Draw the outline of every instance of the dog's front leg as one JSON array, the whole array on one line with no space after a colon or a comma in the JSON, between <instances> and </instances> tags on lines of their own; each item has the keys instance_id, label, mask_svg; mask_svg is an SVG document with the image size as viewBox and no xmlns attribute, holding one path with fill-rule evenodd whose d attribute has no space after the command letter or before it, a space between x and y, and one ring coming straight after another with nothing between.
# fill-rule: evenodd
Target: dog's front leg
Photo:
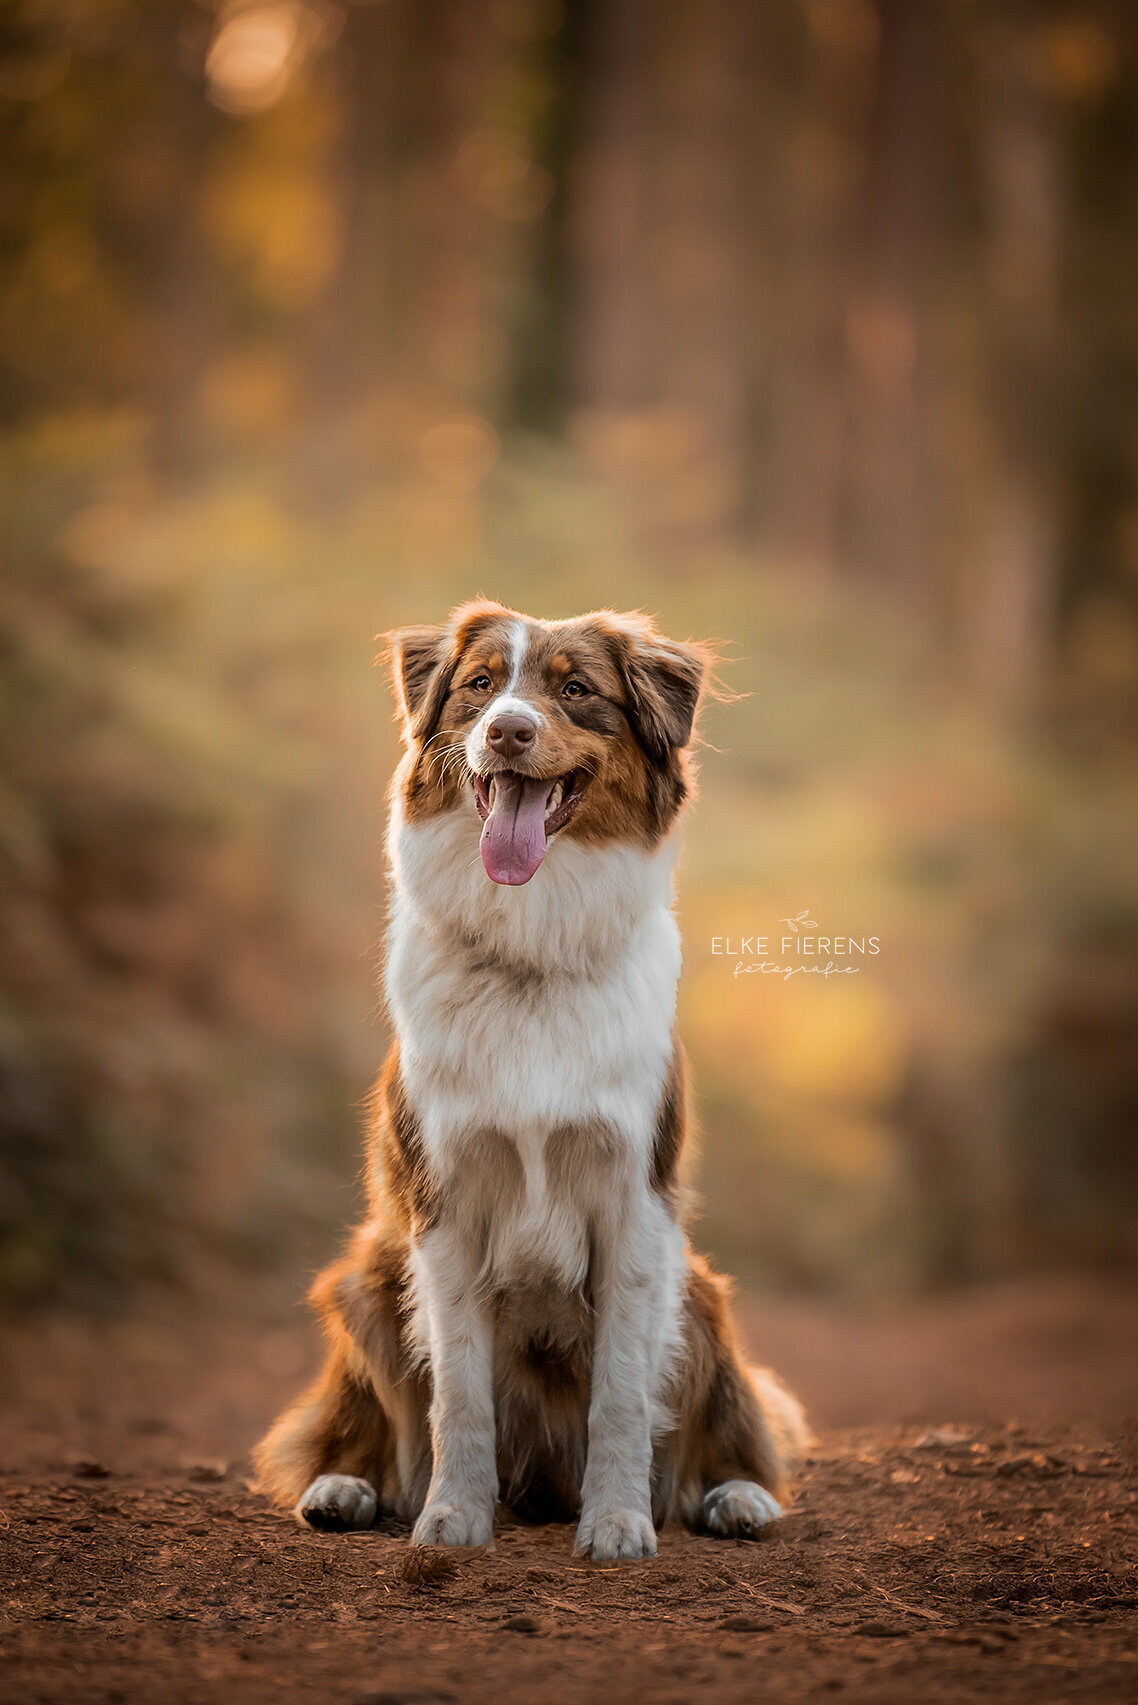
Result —
<instances>
[{"instance_id":1,"label":"dog's front leg","mask_svg":"<svg viewBox=\"0 0 1138 1705\"><path fill-rule=\"evenodd\" d=\"M493 1352L492 1326L476 1284L477 1270L465 1239L457 1229L435 1226L419 1243L413 1256L418 1306L424 1311L433 1389L430 1417L433 1449L433 1471L426 1501L412 1533L413 1545L471 1546L492 1544L494 1515L498 1493L492 1372Z\"/></svg>"},{"instance_id":2,"label":"dog's front leg","mask_svg":"<svg viewBox=\"0 0 1138 1705\"><path fill-rule=\"evenodd\" d=\"M662 1295L661 1276L631 1249L609 1249L595 1276L596 1321L591 1399L588 1421L588 1452L582 1492L582 1514L576 1535L576 1551L599 1560L646 1557L656 1554L656 1536L651 1512L652 1402L658 1369Z\"/></svg>"}]
</instances>

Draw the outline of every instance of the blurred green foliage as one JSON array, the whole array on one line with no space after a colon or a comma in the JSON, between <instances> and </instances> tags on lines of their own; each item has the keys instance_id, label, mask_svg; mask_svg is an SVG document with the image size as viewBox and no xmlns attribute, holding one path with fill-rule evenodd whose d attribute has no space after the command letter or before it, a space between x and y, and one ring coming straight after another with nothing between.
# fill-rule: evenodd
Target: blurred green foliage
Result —
<instances>
[{"instance_id":1,"label":"blurred green foliage","mask_svg":"<svg viewBox=\"0 0 1138 1705\"><path fill-rule=\"evenodd\" d=\"M363 1025L372 998L356 962L366 958L381 897L373 805L381 792L365 631L339 616L348 593L316 597L318 546L250 488L196 493L192 501L158 502L140 466L138 422L120 415L59 419L7 444L4 507L16 522L0 605L3 656L2 979L3 1134L0 1161L1 1285L19 1294L179 1271L205 1252L265 1255L284 1222L299 1236L341 1214L355 1162L351 1107L366 1073ZM352 914L345 889L372 900Z\"/></svg>"}]
</instances>

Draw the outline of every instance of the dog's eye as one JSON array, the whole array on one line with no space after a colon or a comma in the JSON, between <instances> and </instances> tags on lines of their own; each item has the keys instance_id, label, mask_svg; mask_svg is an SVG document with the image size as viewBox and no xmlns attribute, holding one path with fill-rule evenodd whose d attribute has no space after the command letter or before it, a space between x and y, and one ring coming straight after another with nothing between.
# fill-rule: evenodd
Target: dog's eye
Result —
<instances>
[{"instance_id":1,"label":"dog's eye","mask_svg":"<svg viewBox=\"0 0 1138 1705\"><path fill-rule=\"evenodd\" d=\"M492 685L490 677L485 674L480 674L467 683L469 690L482 691L486 691L490 689Z\"/></svg>"},{"instance_id":2,"label":"dog's eye","mask_svg":"<svg viewBox=\"0 0 1138 1705\"><path fill-rule=\"evenodd\" d=\"M571 680L562 688L563 696L570 698L577 698L588 695L589 688L582 682L578 680Z\"/></svg>"}]
</instances>

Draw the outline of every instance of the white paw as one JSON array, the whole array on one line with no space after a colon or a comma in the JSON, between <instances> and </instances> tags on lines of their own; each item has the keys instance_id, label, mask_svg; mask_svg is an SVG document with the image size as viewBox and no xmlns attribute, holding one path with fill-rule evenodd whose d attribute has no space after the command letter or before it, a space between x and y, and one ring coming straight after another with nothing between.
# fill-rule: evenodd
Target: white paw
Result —
<instances>
[{"instance_id":1,"label":"white paw","mask_svg":"<svg viewBox=\"0 0 1138 1705\"><path fill-rule=\"evenodd\" d=\"M754 1482L743 1480L730 1480L712 1489L704 1498L702 1508L704 1522L711 1531L722 1536L756 1534L782 1515L781 1507L769 1492Z\"/></svg>"},{"instance_id":2,"label":"white paw","mask_svg":"<svg viewBox=\"0 0 1138 1705\"><path fill-rule=\"evenodd\" d=\"M428 1503L415 1524L411 1537L411 1544L415 1546L473 1547L491 1545L493 1541L493 1511L471 1505L452 1503Z\"/></svg>"},{"instance_id":3,"label":"white paw","mask_svg":"<svg viewBox=\"0 0 1138 1705\"><path fill-rule=\"evenodd\" d=\"M577 1531L575 1552L602 1562L623 1559L637 1560L656 1555L657 1547L655 1528L649 1515L633 1510L618 1509L609 1511L587 1511L583 1514Z\"/></svg>"},{"instance_id":4,"label":"white paw","mask_svg":"<svg viewBox=\"0 0 1138 1705\"><path fill-rule=\"evenodd\" d=\"M354 1476L338 1474L327 1474L317 1478L304 1493L296 1508L296 1514L301 1521L318 1530L328 1532L363 1530L371 1527L377 1510L377 1497L373 1488L364 1480Z\"/></svg>"}]
</instances>

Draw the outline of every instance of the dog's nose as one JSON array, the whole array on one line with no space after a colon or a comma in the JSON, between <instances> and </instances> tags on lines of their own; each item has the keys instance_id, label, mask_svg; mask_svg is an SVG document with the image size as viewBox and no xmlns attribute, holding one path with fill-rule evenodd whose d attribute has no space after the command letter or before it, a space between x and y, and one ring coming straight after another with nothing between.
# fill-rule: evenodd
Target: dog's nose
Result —
<instances>
[{"instance_id":1,"label":"dog's nose","mask_svg":"<svg viewBox=\"0 0 1138 1705\"><path fill-rule=\"evenodd\" d=\"M510 758L520 755L533 743L537 727L531 719L520 713L510 712L497 715L488 726L486 732L486 743L499 755Z\"/></svg>"}]
</instances>

